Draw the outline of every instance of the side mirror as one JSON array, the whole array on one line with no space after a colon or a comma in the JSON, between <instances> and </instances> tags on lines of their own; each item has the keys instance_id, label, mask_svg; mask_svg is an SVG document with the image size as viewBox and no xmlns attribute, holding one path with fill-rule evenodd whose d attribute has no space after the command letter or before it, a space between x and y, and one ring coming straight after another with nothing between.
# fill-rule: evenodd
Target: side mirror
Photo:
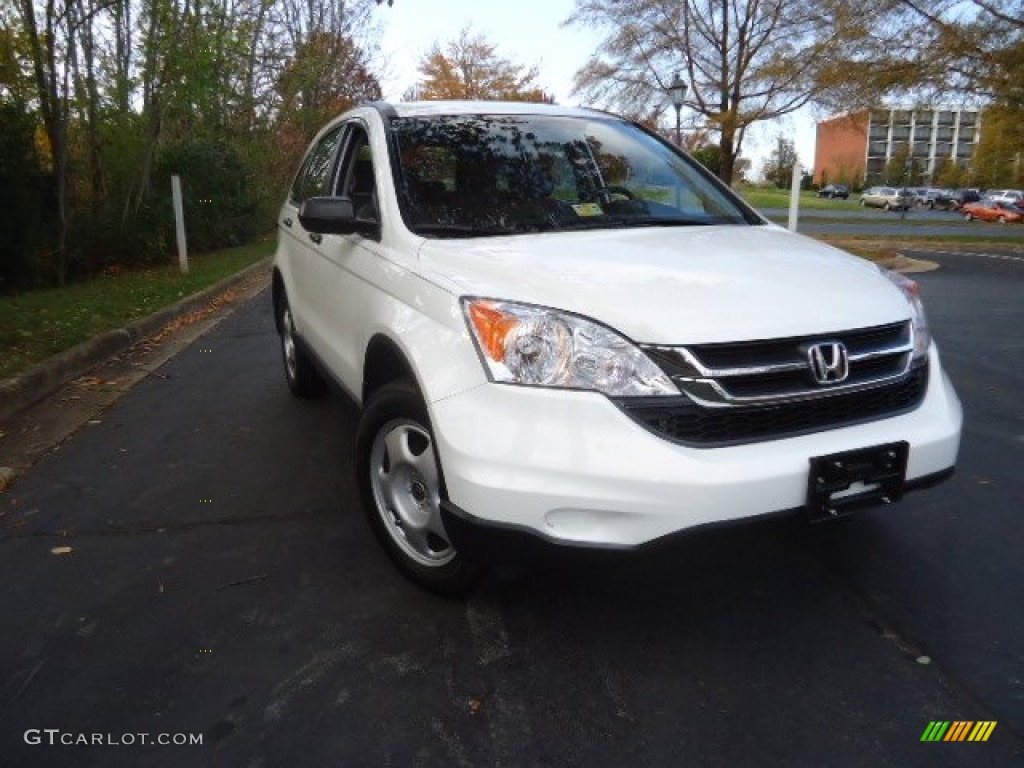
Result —
<instances>
[{"instance_id":1,"label":"side mirror","mask_svg":"<svg viewBox=\"0 0 1024 768\"><path fill-rule=\"evenodd\" d=\"M357 233L367 236L379 236L379 221L356 218L352 200L346 197L312 197L303 202L299 211L298 218L303 228L310 232L318 234L350 234Z\"/></svg>"}]
</instances>

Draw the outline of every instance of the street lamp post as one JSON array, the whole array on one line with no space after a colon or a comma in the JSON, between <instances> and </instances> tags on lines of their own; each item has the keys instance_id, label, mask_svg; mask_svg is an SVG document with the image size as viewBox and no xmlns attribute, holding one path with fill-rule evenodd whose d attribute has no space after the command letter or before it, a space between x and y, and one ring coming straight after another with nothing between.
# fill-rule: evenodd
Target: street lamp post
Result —
<instances>
[{"instance_id":1,"label":"street lamp post","mask_svg":"<svg viewBox=\"0 0 1024 768\"><path fill-rule=\"evenodd\" d=\"M685 98L687 90L687 84L681 80L680 75L677 71L673 80L668 89L670 98L676 113L675 142L678 147L682 148L681 137L681 111Z\"/></svg>"}]
</instances>

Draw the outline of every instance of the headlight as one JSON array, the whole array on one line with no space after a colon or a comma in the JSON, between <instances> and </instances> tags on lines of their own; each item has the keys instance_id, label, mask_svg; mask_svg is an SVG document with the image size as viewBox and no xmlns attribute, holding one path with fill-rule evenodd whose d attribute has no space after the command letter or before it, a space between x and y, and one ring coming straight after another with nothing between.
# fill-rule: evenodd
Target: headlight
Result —
<instances>
[{"instance_id":1,"label":"headlight","mask_svg":"<svg viewBox=\"0 0 1024 768\"><path fill-rule=\"evenodd\" d=\"M463 309L476 346L492 381L539 386L595 390L611 396L645 396L680 395L679 391L663 372L633 344L612 330L586 318L546 308L487 299L463 298Z\"/></svg>"},{"instance_id":2,"label":"headlight","mask_svg":"<svg viewBox=\"0 0 1024 768\"><path fill-rule=\"evenodd\" d=\"M926 355L931 342L930 334L924 309L920 295L920 287L916 282L899 273L879 267L882 273L902 291L912 309L912 319L914 346L913 356L915 360Z\"/></svg>"}]
</instances>

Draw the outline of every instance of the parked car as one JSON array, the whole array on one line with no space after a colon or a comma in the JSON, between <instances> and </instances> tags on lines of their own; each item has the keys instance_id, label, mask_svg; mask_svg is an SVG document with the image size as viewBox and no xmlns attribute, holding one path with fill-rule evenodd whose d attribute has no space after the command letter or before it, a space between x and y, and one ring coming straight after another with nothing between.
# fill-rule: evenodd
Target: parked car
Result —
<instances>
[{"instance_id":1,"label":"parked car","mask_svg":"<svg viewBox=\"0 0 1024 768\"><path fill-rule=\"evenodd\" d=\"M957 457L962 410L930 336L916 283L768 222L696 162L644 127L599 111L531 103L433 103L368 104L332 120L315 136L280 212L271 293L287 385L296 396L313 396L334 380L360 409L352 457L365 514L383 548L405 574L425 587L448 594L465 593L489 558L528 546L632 548L695 527L801 508L807 521L828 521L866 503L884 503L949 476Z\"/></svg>"},{"instance_id":2,"label":"parked car","mask_svg":"<svg viewBox=\"0 0 1024 768\"><path fill-rule=\"evenodd\" d=\"M847 199L850 193L849 187L843 184L828 184L818 189L817 196L821 198L828 198L832 199L836 198Z\"/></svg>"},{"instance_id":3,"label":"parked car","mask_svg":"<svg viewBox=\"0 0 1024 768\"><path fill-rule=\"evenodd\" d=\"M978 202L968 203L962 207L964 218L969 222L976 219L984 221L994 221L1000 223L1018 223L1024 220L1024 209L1010 203L1004 202L995 198L987 197Z\"/></svg>"},{"instance_id":4,"label":"parked car","mask_svg":"<svg viewBox=\"0 0 1024 768\"><path fill-rule=\"evenodd\" d=\"M937 209L948 210L954 207L954 196L951 190L931 188L927 188L916 199L916 204L922 207L926 207L930 209Z\"/></svg>"},{"instance_id":5,"label":"parked car","mask_svg":"<svg viewBox=\"0 0 1024 768\"><path fill-rule=\"evenodd\" d=\"M1020 205L1024 200L1024 192L1013 189L1005 189L1001 190L990 190L987 195L992 201L1016 205Z\"/></svg>"},{"instance_id":6,"label":"parked car","mask_svg":"<svg viewBox=\"0 0 1024 768\"><path fill-rule=\"evenodd\" d=\"M895 210L907 210L913 205L914 201L913 195L907 189L883 186L877 186L867 189L862 193L859 201L861 206L881 208L886 211Z\"/></svg>"},{"instance_id":7,"label":"parked car","mask_svg":"<svg viewBox=\"0 0 1024 768\"><path fill-rule=\"evenodd\" d=\"M975 189L956 189L951 193L952 201L952 209L961 209L965 204L980 201L982 197L979 190Z\"/></svg>"},{"instance_id":8,"label":"parked car","mask_svg":"<svg viewBox=\"0 0 1024 768\"><path fill-rule=\"evenodd\" d=\"M921 205L925 197L927 190L925 187L911 187L904 190L912 196L914 204Z\"/></svg>"}]
</instances>

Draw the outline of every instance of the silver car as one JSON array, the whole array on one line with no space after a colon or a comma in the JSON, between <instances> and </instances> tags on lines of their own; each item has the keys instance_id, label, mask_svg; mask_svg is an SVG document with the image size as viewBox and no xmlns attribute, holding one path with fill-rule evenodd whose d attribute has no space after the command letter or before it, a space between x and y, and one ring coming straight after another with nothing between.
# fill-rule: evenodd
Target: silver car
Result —
<instances>
[{"instance_id":1,"label":"silver car","mask_svg":"<svg viewBox=\"0 0 1024 768\"><path fill-rule=\"evenodd\" d=\"M877 186L865 190L860 196L860 205L864 207L879 207L886 211L895 210L908 210L914 203L914 197L908 189L885 186Z\"/></svg>"}]
</instances>

